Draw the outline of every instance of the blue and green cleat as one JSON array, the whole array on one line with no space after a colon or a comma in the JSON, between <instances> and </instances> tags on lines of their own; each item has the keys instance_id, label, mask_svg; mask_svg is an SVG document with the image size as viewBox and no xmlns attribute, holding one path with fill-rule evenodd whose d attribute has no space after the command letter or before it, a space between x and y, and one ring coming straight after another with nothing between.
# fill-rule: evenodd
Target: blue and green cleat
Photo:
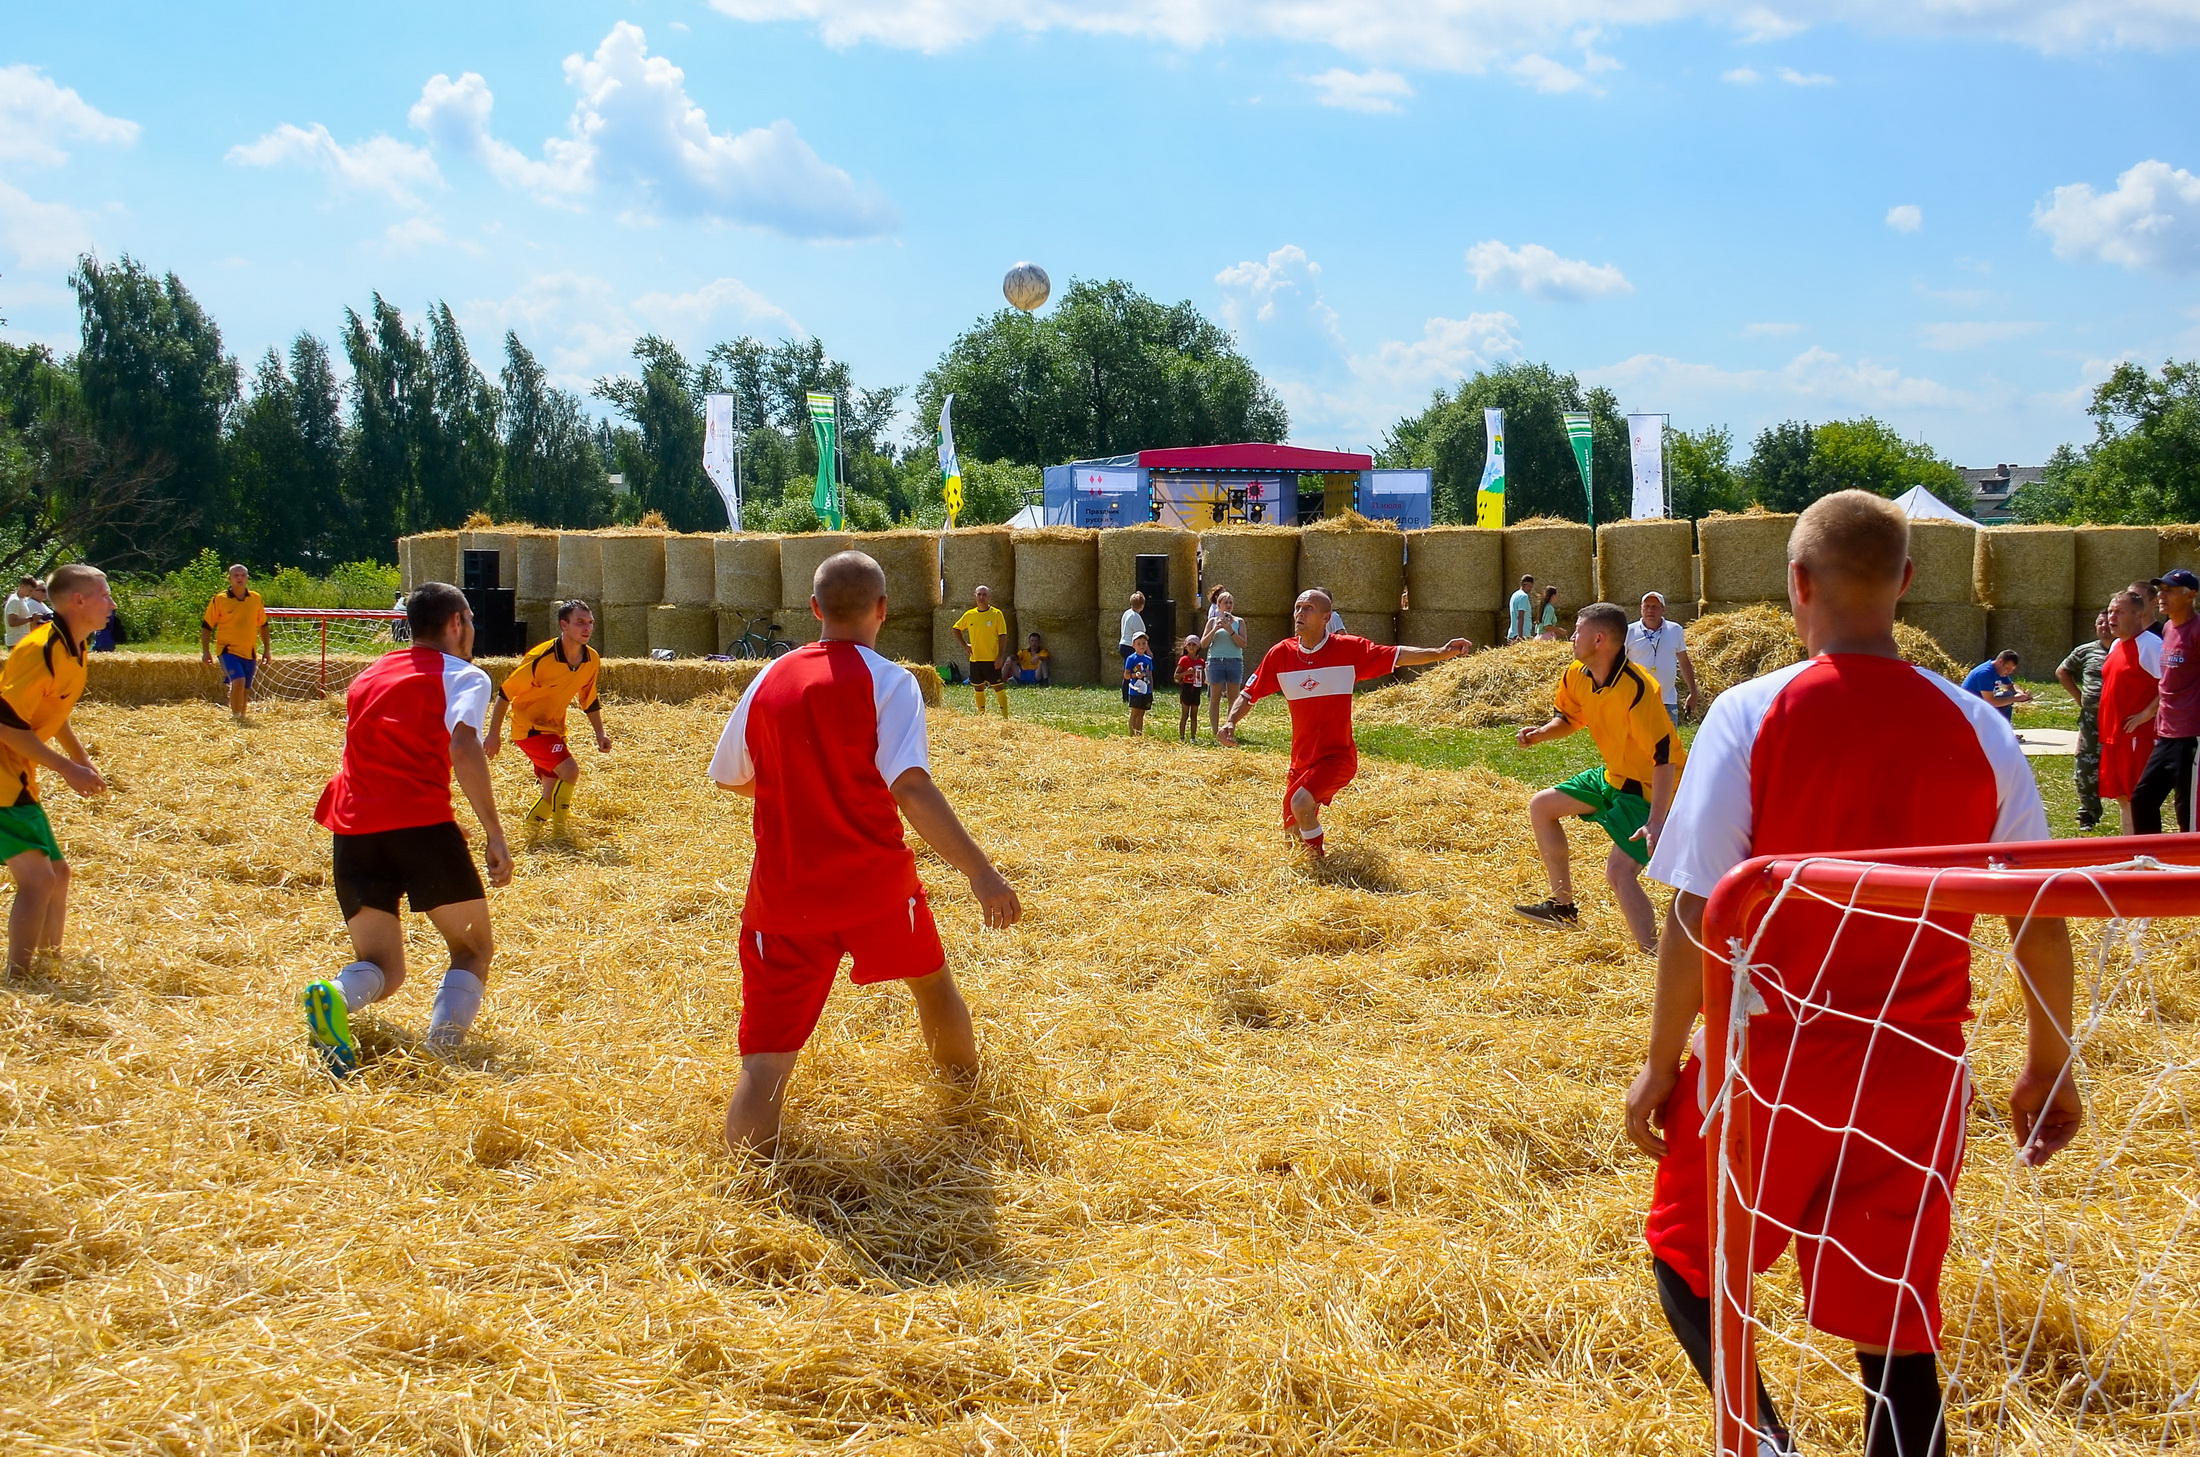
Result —
<instances>
[{"instance_id":1,"label":"blue and green cleat","mask_svg":"<svg viewBox=\"0 0 2200 1457\"><path fill-rule=\"evenodd\" d=\"M333 1078L345 1079L358 1067L358 1048L349 1028L347 1006L340 987L332 979L310 983L302 992L300 998L312 1044L324 1067Z\"/></svg>"}]
</instances>

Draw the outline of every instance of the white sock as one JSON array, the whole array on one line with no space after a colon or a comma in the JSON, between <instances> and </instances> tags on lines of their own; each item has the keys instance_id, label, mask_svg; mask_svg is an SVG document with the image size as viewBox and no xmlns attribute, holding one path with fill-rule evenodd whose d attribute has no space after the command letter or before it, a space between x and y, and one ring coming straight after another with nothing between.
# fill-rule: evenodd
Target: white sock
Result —
<instances>
[{"instance_id":1,"label":"white sock","mask_svg":"<svg viewBox=\"0 0 2200 1457\"><path fill-rule=\"evenodd\" d=\"M1324 830L1318 826L1310 830L1301 827L1298 832L1301 839L1308 841L1322 837Z\"/></svg>"},{"instance_id":2,"label":"white sock","mask_svg":"<svg viewBox=\"0 0 2200 1457\"><path fill-rule=\"evenodd\" d=\"M347 1012L356 1012L381 999L386 989L386 978L382 970L372 962L354 961L341 970L334 979L344 999Z\"/></svg>"},{"instance_id":3,"label":"white sock","mask_svg":"<svg viewBox=\"0 0 2200 1457\"><path fill-rule=\"evenodd\" d=\"M446 971L433 1003L427 1041L431 1048L446 1049L454 1047L463 1040L479 1010L484 992L483 981L472 973L455 967Z\"/></svg>"}]
</instances>

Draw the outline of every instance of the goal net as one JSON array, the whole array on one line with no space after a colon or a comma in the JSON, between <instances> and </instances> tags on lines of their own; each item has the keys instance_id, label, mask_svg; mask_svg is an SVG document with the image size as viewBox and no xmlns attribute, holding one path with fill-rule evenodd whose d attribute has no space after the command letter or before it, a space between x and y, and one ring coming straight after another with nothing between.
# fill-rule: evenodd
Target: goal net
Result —
<instances>
[{"instance_id":1,"label":"goal net","mask_svg":"<svg viewBox=\"0 0 2200 1457\"><path fill-rule=\"evenodd\" d=\"M268 608L271 657L256 673L252 692L256 698L306 700L345 694L353 677L381 655L402 644L405 615L395 610Z\"/></svg>"},{"instance_id":2,"label":"goal net","mask_svg":"<svg viewBox=\"0 0 2200 1457\"><path fill-rule=\"evenodd\" d=\"M1867 858L1755 859L1726 876L1706 907L1704 1142L1711 1243L1713 1415L1721 1454L1862 1452L1874 1402L1856 1347L1925 1350L1936 1299L1949 1454L2200 1451L2200 1134L2194 1119L2200 1057L2200 835L1906 850ZM2055 976L2020 966L2012 946L2049 918L2066 918L2075 959L2070 1071L2086 1120L2072 1142L2048 1159L2019 1142L2009 1100L2027 1061L2028 998ZM1966 962L1976 1016L1959 1041L1905 1016L1934 995L1962 997ZM1754 1371L1774 1413L1761 1418Z\"/></svg>"}]
</instances>

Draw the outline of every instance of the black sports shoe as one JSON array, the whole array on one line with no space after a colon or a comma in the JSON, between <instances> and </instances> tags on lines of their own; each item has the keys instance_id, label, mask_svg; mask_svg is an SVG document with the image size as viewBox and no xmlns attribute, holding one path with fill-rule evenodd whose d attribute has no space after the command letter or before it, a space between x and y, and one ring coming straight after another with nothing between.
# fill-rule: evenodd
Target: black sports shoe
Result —
<instances>
[{"instance_id":1,"label":"black sports shoe","mask_svg":"<svg viewBox=\"0 0 2200 1457\"><path fill-rule=\"evenodd\" d=\"M1517 905L1513 908L1518 915L1537 923L1557 927L1569 927L1578 925L1579 915L1577 907L1571 903L1561 903L1548 898L1543 901L1529 905Z\"/></svg>"}]
</instances>

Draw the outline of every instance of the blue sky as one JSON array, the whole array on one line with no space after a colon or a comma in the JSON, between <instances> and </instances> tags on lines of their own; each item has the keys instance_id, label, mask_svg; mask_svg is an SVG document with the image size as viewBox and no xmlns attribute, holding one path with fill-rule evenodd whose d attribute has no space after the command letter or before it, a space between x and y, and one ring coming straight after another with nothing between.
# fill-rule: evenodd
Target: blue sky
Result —
<instances>
[{"instance_id":1,"label":"blue sky","mask_svg":"<svg viewBox=\"0 0 2200 1457\"><path fill-rule=\"evenodd\" d=\"M1718 0L1300 0L1286 7L1239 0L731 0L476 7L398 2L375 7L18 6L0 40L0 312L8 339L74 342L69 266L86 248L180 274L246 362L305 328L328 338L377 290L410 313L447 298L488 368L512 328L573 388L626 367L633 337L654 329L697 352L737 334L814 333L867 384L913 383L960 329L999 304L1002 271L1026 257L1066 280L1115 276L1223 319L1287 399L1299 443L1363 448L1440 386L1496 360L1545 360L1689 428L1874 413L1965 464L2037 463L2061 440L2088 438L2087 393L2115 362L2200 355L2200 113L2192 94L2200 0L2002 0L1757 4Z\"/></svg>"}]
</instances>

